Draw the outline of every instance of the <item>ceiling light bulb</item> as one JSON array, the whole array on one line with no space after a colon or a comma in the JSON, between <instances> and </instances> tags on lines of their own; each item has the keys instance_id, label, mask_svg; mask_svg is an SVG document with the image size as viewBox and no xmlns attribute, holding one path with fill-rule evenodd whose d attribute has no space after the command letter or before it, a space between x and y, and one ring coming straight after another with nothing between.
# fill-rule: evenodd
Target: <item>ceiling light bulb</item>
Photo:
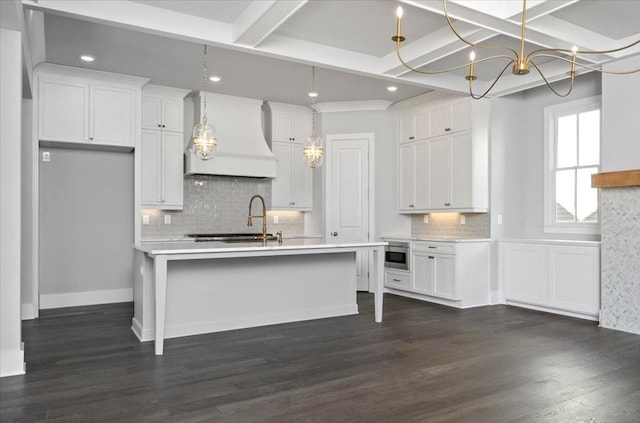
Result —
<instances>
[{"instance_id":1,"label":"ceiling light bulb","mask_svg":"<svg viewBox=\"0 0 640 423\"><path fill-rule=\"evenodd\" d=\"M313 98L318 97L318 93L314 91L312 91L308 93L308 96Z\"/></svg>"},{"instance_id":2,"label":"ceiling light bulb","mask_svg":"<svg viewBox=\"0 0 640 423\"><path fill-rule=\"evenodd\" d=\"M474 62L472 61L474 61L476 56L475 57L475 52L473 51L471 51L469 57L470 61Z\"/></svg>"},{"instance_id":3,"label":"ceiling light bulb","mask_svg":"<svg viewBox=\"0 0 640 423\"><path fill-rule=\"evenodd\" d=\"M80 59L86 62L93 62L95 59L95 57L90 55L82 55L81 54Z\"/></svg>"},{"instance_id":4,"label":"ceiling light bulb","mask_svg":"<svg viewBox=\"0 0 640 423\"><path fill-rule=\"evenodd\" d=\"M221 81L221 77L213 75L214 76L212 76L208 79L213 82L219 82Z\"/></svg>"},{"instance_id":5,"label":"ceiling light bulb","mask_svg":"<svg viewBox=\"0 0 640 423\"><path fill-rule=\"evenodd\" d=\"M393 92L397 91L398 88L395 86L388 86L387 89L388 91Z\"/></svg>"},{"instance_id":6,"label":"ceiling light bulb","mask_svg":"<svg viewBox=\"0 0 640 423\"><path fill-rule=\"evenodd\" d=\"M403 15L403 10L401 6L398 6L397 10L396 11L396 15L398 19L401 19Z\"/></svg>"}]
</instances>

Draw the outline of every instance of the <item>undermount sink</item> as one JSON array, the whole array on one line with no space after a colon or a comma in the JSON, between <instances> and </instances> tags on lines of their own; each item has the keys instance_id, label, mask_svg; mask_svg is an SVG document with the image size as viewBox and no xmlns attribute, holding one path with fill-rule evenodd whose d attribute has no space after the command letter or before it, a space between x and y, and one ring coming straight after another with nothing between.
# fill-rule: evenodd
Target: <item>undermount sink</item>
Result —
<instances>
[{"instance_id":1,"label":"undermount sink","mask_svg":"<svg viewBox=\"0 0 640 423\"><path fill-rule=\"evenodd\" d=\"M210 242L214 241L231 243L244 242L262 242L262 233L219 233L217 234L187 234L186 236L194 239L195 242ZM267 241L273 241L278 239L275 235L269 233L267 236Z\"/></svg>"}]
</instances>

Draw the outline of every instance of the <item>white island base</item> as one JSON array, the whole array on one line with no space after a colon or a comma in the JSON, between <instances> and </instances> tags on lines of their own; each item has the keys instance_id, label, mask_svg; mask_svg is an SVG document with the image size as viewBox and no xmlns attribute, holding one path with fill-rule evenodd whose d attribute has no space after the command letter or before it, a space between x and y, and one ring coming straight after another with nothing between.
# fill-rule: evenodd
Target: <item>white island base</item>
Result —
<instances>
[{"instance_id":1,"label":"white island base","mask_svg":"<svg viewBox=\"0 0 640 423\"><path fill-rule=\"evenodd\" d=\"M163 339L296 321L357 314L356 289L356 252L365 253L374 252L373 292L376 297L376 321L382 321L382 260L384 243L352 245L328 245L315 242L285 242L285 244L237 246L219 243L177 244L158 244L143 246L137 256L144 273L137 277L134 289L134 314L132 329L141 341L155 340L155 352L159 355L163 353Z\"/></svg>"}]
</instances>

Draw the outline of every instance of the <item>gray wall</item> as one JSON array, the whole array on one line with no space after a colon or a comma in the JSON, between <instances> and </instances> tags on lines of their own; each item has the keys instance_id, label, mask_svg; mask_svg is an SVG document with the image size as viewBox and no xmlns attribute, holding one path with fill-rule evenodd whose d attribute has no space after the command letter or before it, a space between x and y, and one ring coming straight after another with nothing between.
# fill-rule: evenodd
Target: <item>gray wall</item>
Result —
<instances>
[{"instance_id":1,"label":"gray wall","mask_svg":"<svg viewBox=\"0 0 640 423\"><path fill-rule=\"evenodd\" d=\"M520 94L492 100L491 120L492 125L491 154L492 184L492 213L503 212L503 227L495 230L494 234L507 238L553 238L595 240L597 236L558 234L548 234L544 231L544 107L601 94L600 74L594 72L576 78L573 91L569 98L556 97L545 85ZM566 90L567 83L563 82L558 85L560 92ZM498 227L495 220L498 216L492 216L492 227Z\"/></svg>"},{"instance_id":2,"label":"gray wall","mask_svg":"<svg viewBox=\"0 0 640 423\"><path fill-rule=\"evenodd\" d=\"M133 209L134 196L133 153L123 153L41 147L39 156L40 182L40 295L46 295L133 288L133 244L134 240ZM45 164L41 159L43 150L51 152L51 161Z\"/></svg>"},{"instance_id":3,"label":"gray wall","mask_svg":"<svg viewBox=\"0 0 640 423\"><path fill-rule=\"evenodd\" d=\"M371 111L324 113L322 117L322 131L325 138L329 134L368 133L374 133L375 141L374 183L375 187L375 229L377 237L387 234L411 234L411 216L399 215L397 211L397 174L396 149L397 145L396 136L396 111L389 110L387 111Z\"/></svg>"}]
</instances>

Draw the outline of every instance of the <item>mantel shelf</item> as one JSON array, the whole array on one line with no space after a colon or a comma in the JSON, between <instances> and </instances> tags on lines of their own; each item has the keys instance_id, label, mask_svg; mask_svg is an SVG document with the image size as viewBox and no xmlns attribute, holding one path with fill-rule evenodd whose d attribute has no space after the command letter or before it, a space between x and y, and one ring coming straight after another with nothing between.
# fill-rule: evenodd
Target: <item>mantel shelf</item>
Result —
<instances>
[{"instance_id":1,"label":"mantel shelf","mask_svg":"<svg viewBox=\"0 0 640 423\"><path fill-rule=\"evenodd\" d=\"M619 187L640 186L640 169L636 170L632 170L609 172L604 172L592 175L592 188L612 188Z\"/></svg>"}]
</instances>

